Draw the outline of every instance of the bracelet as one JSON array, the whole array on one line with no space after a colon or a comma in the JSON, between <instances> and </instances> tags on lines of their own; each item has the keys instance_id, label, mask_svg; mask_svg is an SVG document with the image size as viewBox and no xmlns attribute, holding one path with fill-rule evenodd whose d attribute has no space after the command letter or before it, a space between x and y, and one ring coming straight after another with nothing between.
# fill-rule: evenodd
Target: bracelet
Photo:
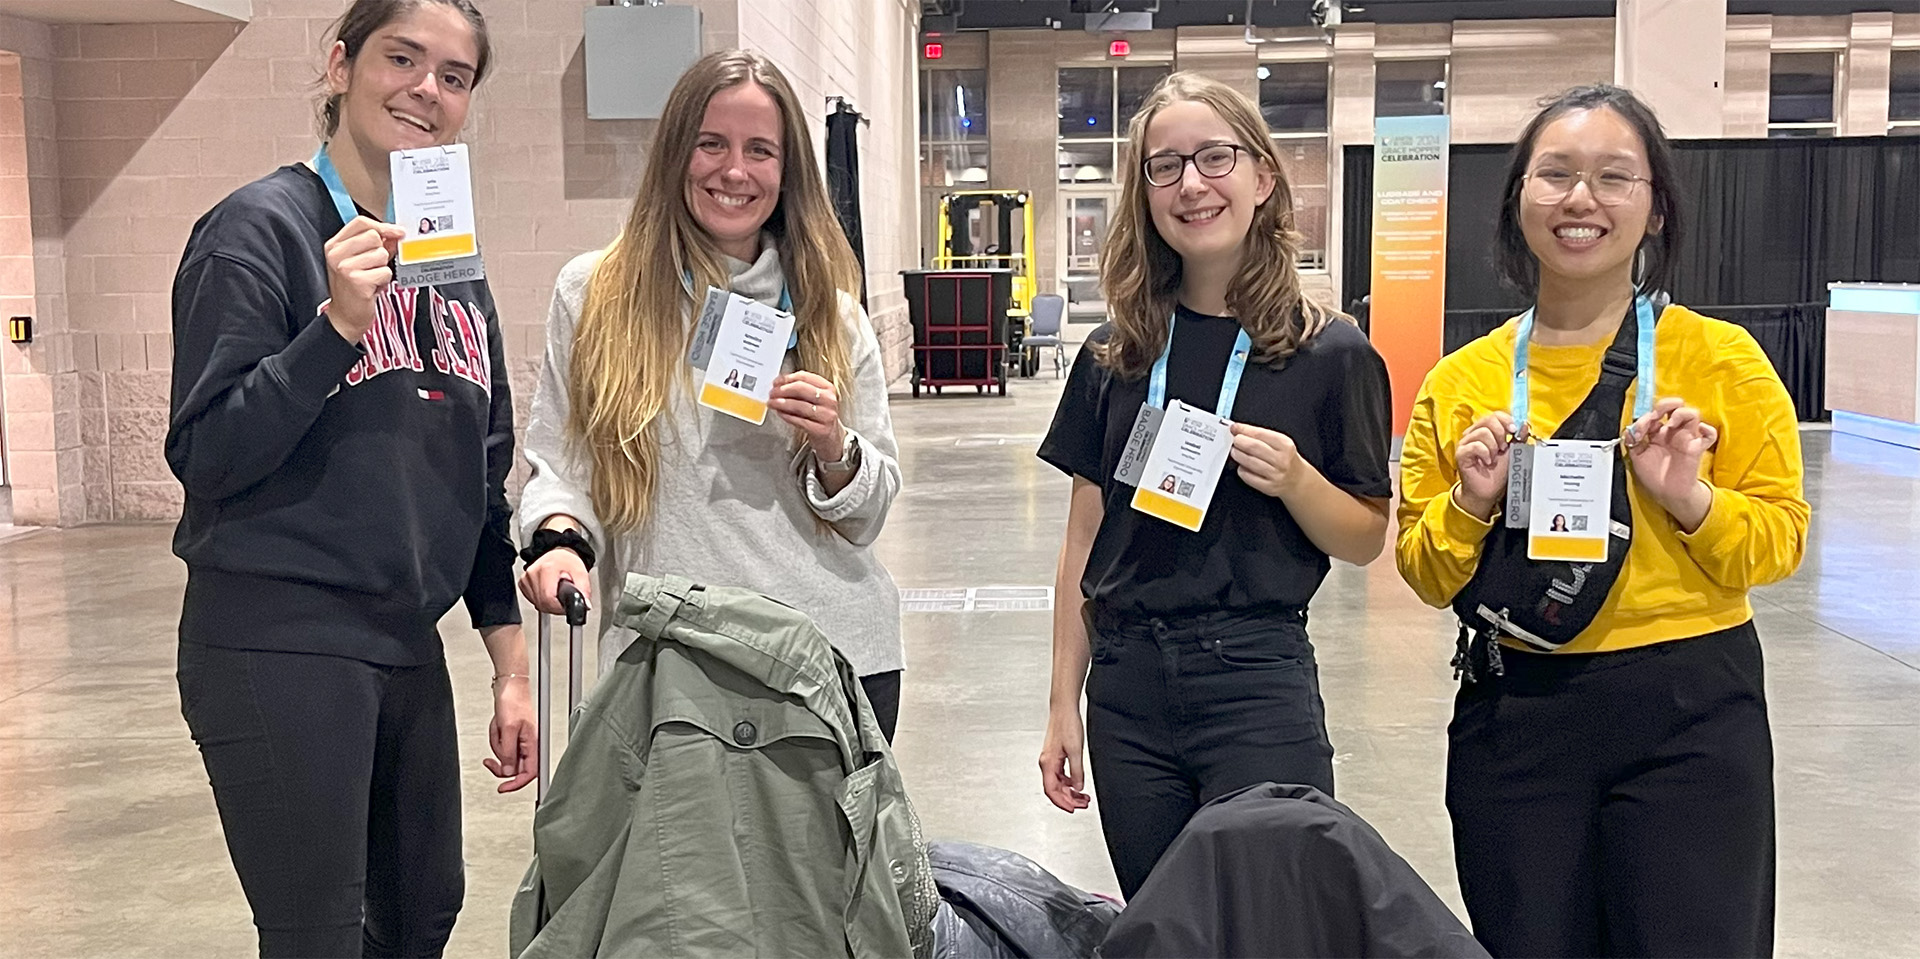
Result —
<instances>
[{"instance_id":1,"label":"bracelet","mask_svg":"<svg viewBox=\"0 0 1920 959\"><path fill-rule=\"evenodd\" d=\"M534 532L527 547L520 551L520 559L529 566L552 549L565 547L572 550L579 556L587 570L591 571L595 564L595 553L589 541L577 529L569 528L564 530L541 529Z\"/></svg>"},{"instance_id":2,"label":"bracelet","mask_svg":"<svg viewBox=\"0 0 1920 959\"><path fill-rule=\"evenodd\" d=\"M496 690L503 679L520 678L526 679L530 678L528 674L518 673L508 673L504 674L497 674L492 679L492 687Z\"/></svg>"}]
</instances>

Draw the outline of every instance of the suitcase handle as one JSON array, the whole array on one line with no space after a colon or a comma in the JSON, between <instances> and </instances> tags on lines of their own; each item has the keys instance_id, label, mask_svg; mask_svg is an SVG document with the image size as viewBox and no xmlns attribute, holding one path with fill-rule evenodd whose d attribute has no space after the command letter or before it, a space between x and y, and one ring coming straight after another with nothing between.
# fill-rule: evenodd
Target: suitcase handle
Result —
<instances>
[{"instance_id":1,"label":"suitcase handle","mask_svg":"<svg viewBox=\"0 0 1920 959\"><path fill-rule=\"evenodd\" d=\"M537 696L539 775L536 784L536 805L543 802L551 769L552 736L549 728L551 688L551 628L548 614L543 612L538 615L538 677ZM583 635L588 609L586 598L569 580L561 580L555 593L565 612L565 619L569 627L568 676L568 717L578 708L583 684L583 664L582 657Z\"/></svg>"}]
</instances>

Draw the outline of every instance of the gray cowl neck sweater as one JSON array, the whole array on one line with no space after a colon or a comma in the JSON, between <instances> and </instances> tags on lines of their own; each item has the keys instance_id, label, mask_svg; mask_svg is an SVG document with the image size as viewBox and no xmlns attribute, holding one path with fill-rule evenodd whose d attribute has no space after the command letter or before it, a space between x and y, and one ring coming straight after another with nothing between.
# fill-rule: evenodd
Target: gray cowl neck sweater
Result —
<instances>
[{"instance_id":1,"label":"gray cowl neck sweater","mask_svg":"<svg viewBox=\"0 0 1920 959\"><path fill-rule=\"evenodd\" d=\"M566 386L573 336L588 281L601 253L578 256L561 271L548 318L544 366L533 399L524 446L531 473L519 508L523 540L555 513L571 515L586 527L600 560L594 571L596 607L614 601L628 572L683 575L698 583L745 587L793 606L813 618L861 676L904 668L897 588L871 547L902 484L877 338L859 304L843 294L840 321L848 327L855 378L852 398L842 401L842 423L862 446L862 462L851 483L829 498L804 447L796 454L793 429L772 412L758 427L696 405L689 366L689 389L677 392L661 433L661 470L650 519L643 528L610 537L590 506L588 464L563 434L570 404ZM754 263L728 258L732 291L777 306L785 280L776 248L767 241ZM604 670L633 639L630 631L603 624L598 657Z\"/></svg>"}]
</instances>

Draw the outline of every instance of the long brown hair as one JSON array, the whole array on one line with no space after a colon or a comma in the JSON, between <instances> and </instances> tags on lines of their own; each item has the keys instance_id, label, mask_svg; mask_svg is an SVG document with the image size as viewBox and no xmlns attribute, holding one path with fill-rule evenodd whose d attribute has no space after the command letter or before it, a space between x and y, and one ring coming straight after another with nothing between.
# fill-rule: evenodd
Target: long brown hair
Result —
<instances>
[{"instance_id":1,"label":"long brown hair","mask_svg":"<svg viewBox=\"0 0 1920 959\"><path fill-rule=\"evenodd\" d=\"M1274 177L1274 189L1256 208L1244 243L1242 265L1227 291L1227 309L1250 335L1255 361L1270 365L1282 363L1338 315L1303 295L1296 260L1301 238L1295 229L1291 190L1263 117L1245 96L1219 81L1190 72L1175 72L1156 85L1130 123L1128 158L1120 202L1102 253L1101 280L1113 326L1112 335L1095 355L1104 366L1129 378L1145 374L1164 348L1183 273L1182 259L1157 232L1148 204L1149 185L1140 169L1149 125L1160 111L1174 102L1191 101L1208 105L1233 130L1241 146Z\"/></svg>"},{"instance_id":2,"label":"long brown hair","mask_svg":"<svg viewBox=\"0 0 1920 959\"><path fill-rule=\"evenodd\" d=\"M850 334L841 319L841 297L859 291L860 270L828 199L803 111L789 82L771 62L756 53L734 50L705 55L683 74L671 92L656 131L640 185L624 227L591 274L575 336L568 379L571 407L567 433L590 458L590 497L599 519L612 531L638 529L649 517L659 473L660 419L671 411L675 389L691 395L687 362L689 311L698 308L693 291L728 287L730 277L716 245L696 220L685 199L688 168L710 98L724 89L751 82L768 92L782 113L782 179L779 200L763 228L773 238L793 301L799 367L830 380L845 404L853 383Z\"/></svg>"}]
</instances>

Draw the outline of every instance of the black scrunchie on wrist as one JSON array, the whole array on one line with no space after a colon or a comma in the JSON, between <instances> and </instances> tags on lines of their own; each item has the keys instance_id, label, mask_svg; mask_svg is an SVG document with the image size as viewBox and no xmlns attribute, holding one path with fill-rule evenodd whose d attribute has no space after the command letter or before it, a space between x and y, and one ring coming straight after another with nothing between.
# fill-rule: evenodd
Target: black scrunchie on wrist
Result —
<instances>
[{"instance_id":1,"label":"black scrunchie on wrist","mask_svg":"<svg viewBox=\"0 0 1920 959\"><path fill-rule=\"evenodd\" d=\"M563 530L541 529L534 532L529 545L519 552L520 559L529 566L546 553L556 548L567 548L573 550L580 558L587 569L591 570L595 564L595 554L588 540L576 529L569 528Z\"/></svg>"}]
</instances>

